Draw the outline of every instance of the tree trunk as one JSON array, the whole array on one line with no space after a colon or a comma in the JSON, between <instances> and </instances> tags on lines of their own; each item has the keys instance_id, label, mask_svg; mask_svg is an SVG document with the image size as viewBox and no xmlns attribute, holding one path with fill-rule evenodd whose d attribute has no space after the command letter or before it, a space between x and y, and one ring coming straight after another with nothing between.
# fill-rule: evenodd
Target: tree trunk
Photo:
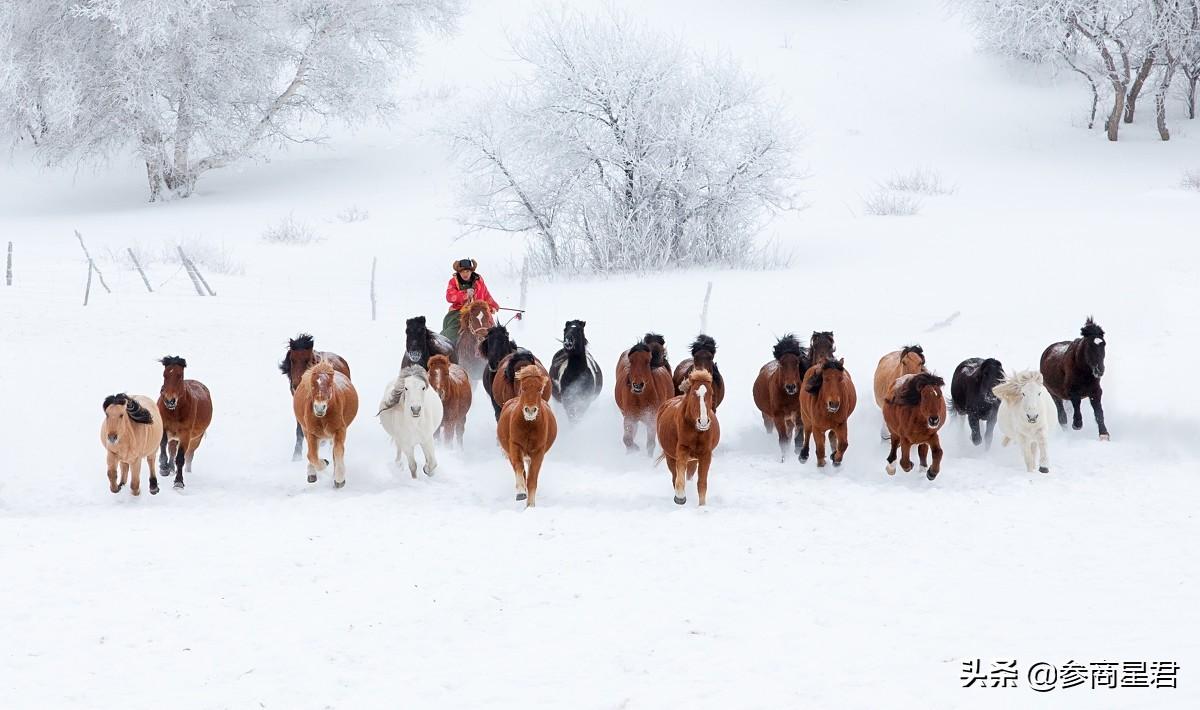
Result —
<instances>
[{"instance_id":1,"label":"tree trunk","mask_svg":"<svg viewBox=\"0 0 1200 710\"><path fill-rule=\"evenodd\" d=\"M1106 121L1106 129L1108 140L1114 142L1118 141L1118 136L1123 110L1125 106L1126 92L1126 88L1124 84L1119 82L1113 82L1114 94L1113 103L1113 107Z\"/></svg>"},{"instance_id":2,"label":"tree trunk","mask_svg":"<svg viewBox=\"0 0 1200 710\"><path fill-rule=\"evenodd\" d=\"M1157 127L1161 140L1166 141L1170 140L1170 133L1166 121L1166 99L1173 79L1176 63L1168 53L1168 60L1163 69L1155 96L1156 117Z\"/></svg>"},{"instance_id":3,"label":"tree trunk","mask_svg":"<svg viewBox=\"0 0 1200 710\"><path fill-rule=\"evenodd\" d=\"M1186 100L1188 111L1188 119L1195 119L1196 115L1196 99L1197 81L1200 80L1200 73L1187 76L1188 82L1186 93Z\"/></svg>"},{"instance_id":4,"label":"tree trunk","mask_svg":"<svg viewBox=\"0 0 1200 710\"><path fill-rule=\"evenodd\" d=\"M1154 67L1155 51L1150 51L1140 67L1128 91L1128 95L1125 102L1124 117L1124 123L1133 123L1136 107L1136 103L1145 82Z\"/></svg>"},{"instance_id":5,"label":"tree trunk","mask_svg":"<svg viewBox=\"0 0 1200 710\"><path fill-rule=\"evenodd\" d=\"M149 202L157 202L160 196L163 182L161 172L159 166L152 160L146 160L145 162L150 193Z\"/></svg>"}]
</instances>

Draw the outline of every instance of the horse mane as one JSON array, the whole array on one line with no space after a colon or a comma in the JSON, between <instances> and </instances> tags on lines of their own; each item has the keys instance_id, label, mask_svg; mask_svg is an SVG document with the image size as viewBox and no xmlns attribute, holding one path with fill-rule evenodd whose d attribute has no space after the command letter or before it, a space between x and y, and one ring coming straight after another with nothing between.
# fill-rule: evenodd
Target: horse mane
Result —
<instances>
[{"instance_id":1,"label":"horse mane","mask_svg":"<svg viewBox=\"0 0 1200 710\"><path fill-rule=\"evenodd\" d=\"M715 357L717 346L714 338L704 334L699 334L691 345L691 354L695 357L699 352L704 351L711 352Z\"/></svg>"},{"instance_id":2,"label":"horse mane","mask_svg":"<svg viewBox=\"0 0 1200 710\"><path fill-rule=\"evenodd\" d=\"M781 337L777 342L773 350L773 355L776 360L780 360L783 357L790 354L802 358L806 356L807 351L800 343L793 334L789 333Z\"/></svg>"},{"instance_id":3,"label":"horse mane","mask_svg":"<svg viewBox=\"0 0 1200 710\"><path fill-rule=\"evenodd\" d=\"M902 348L900 352L900 359L902 362L907 354L912 353L919 356L922 366L927 362L924 354L923 349L920 345L915 344L911 345L907 345Z\"/></svg>"},{"instance_id":4,"label":"horse mane","mask_svg":"<svg viewBox=\"0 0 1200 710\"><path fill-rule=\"evenodd\" d=\"M301 333L295 338L289 339L288 350L279 366L280 371L286 375L290 375L290 371L291 365L288 353L295 351L310 350L314 350L314 338L311 334Z\"/></svg>"},{"instance_id":5,"label":"horse mane","mask_svg":"<svg viewBox=\"0 0 1200 710\"><path fill-rule=\"evenodd\" d=\"M648 332L643 337L642 342L650 348L651 356L650 367L665 367L666 348L664 335Z\"/></svg>"},{"instance_id":6,"label":"horse mane","mask_svg":"<svg viewBox=\"0 0 1200 710\"><path fill-rule=\"evenodd\" d=\"M689 373L687 381L688 385L688 392L696 384L707 384L711 385L713 382L712 374L707 371L695 369Z\"/></svg>"},{"instance_id":7,"label":"horse mane","mask_svg":"<svg viewBox=\"0 0 1200 710\"><path fill-rule=\"evenodd\" d=\"M524 365L517 371L513 377L513 381L519 384L525 380L534 377L542 377L542 372L534 363L529 363ZM510 360L510 368L512 363Z\"/></svg>"},{"instance_id":8,"label":"horse mane","mask_svg":"<svg viewBox=\"0 0 1200 710\"><path fill-rule=\"evenodd\" d=\"M334 374L336 370L330 361L322 359L323 360L316 361L309 369L306 374L308 374L315 377L318 374Z\"/></svg>"},{"instance_id":9,"label":"horse mane","mask_svg":"<svg viewBox=\"0 0 1200 710\"><path fill-rule=\"evenodd\" d=\"M516 348L511 354L505 369L505 379L511 382L517 381L516 376L520 370L534 364L535 357L532 352L524 348Z\"/></svg>"},{"instance_id":10,"label":"horse mane","mask_svg":"<svg viewBox=\"0 0 1200 710\"><path fill-rule=\"evenodd\" d=\"M844 361L830 357L826 359L824 363L816 366L816 371L812 373L805 382L805 390L810 394L816 394L820 391L823 380L823 374L825 369L844 371Z\"/></svg>"},{"instance_id":11,"label":"horse mane","mask_svg":"<svg viewBox=\"0 0 1200 710\"><path fill-rule=\"evenodd\" d=\"M123 405L131 421L141 424L150 424L153 420L152 415L150 411L125 393L120 393L108 396L104 401L103 408L105 412L109 406L118 405Z\"/></svg>"},{"instance_id":12,"label":"horse mane","mask_svg":"<svg viewBox=\"0 0 1200 710\"><path fill-rule=\"evenodd\" d=\"M810 351L816 349L818 342L823 342L828 343L831 352L836 349L834 342L834 335L832 331L814 331L810 337Z\"/></svg>"},{"instance_id":13,"label":"horse mane","mask_svg":"<svg viewBox=\"0 0 1200 710\"><path fill-rule=\"evenodd\" d=\"M186 368L187 364L185 359L183 357L167 355L160 359L160 363L165 367L178 366L182 368Z\"/></svg>"},{"instance_id":14,"label":"horse mane","mask_svg":"<svg viewBox=\"0 0 1200 710\"><path fill-rule=\"evenodd\" d=\"M980 380L985 382L997 379L1003 380L1006 376L1001 362L994 358L986 358L979 364L978 369L981 374Z\"/></svg>"},{"instance_id":15,"label":"horse mane","mask_svg":"<svg viewBox=\"0 0 1200 710\"><path fill-rule=\"evenodd\" d=\"M942 387L945 383L941 377L927 372L910 375L900 390L896 391L893 398L894 403L906 406L915 406L919 404L921 399L921 390L930 386Z\"/></svg>"},{"instance_id":16,"label":"horse mane","mask_svg":"<svg viewBox=\"0 0 1200 710\"><path fill-rule=\"evenodd\" d=\"M1020 394L1020 390L1026 385L1032 382L1042 383L1043 379L1040 371L1034 370L1024 370L1015 373L992 388L992 392L997 396L1008 401L1014 401Z\"/></svg>"},{"instance_id":17,"label":"horse mane","mask_svg":"<svg viewBox=\"0 0 1200 710\"><path fill-rule=\"evenodd\" d=\"M128 396L124 393L119 393L106 397L102 406L102 410L105 411L111 406L115 404L125 405L129 400Z\"/></svg>"},{"instance_id":18,"label":"horse mane","mask_svg":"<svg viewBox=\"0 0 1200 710\"><path fill-rule=\"evenodd\" d=\"M632 354L638 352L653 352L650 346L644 342L638 340L627 352L627 354Z\"/></svg>"},{"instance_id":19,"label":"horse mane","mask_svg":"<svg viewBox=\"0 0 1200 710\"><path fill-rule=\"evenodd\" d=\"M1095 323L1093 317L1089 315L1084 326L1082 327L1080 332L1082 337L1087 338L1104 338L1104 331L1099 325Z\"/></svg>"},{"instance_id":20,"label":"horse mane","mask_svg":"<svg viewBox=\"0 0 1200 710\"><path fill-rule=\"evenodd\" d=\"M435 355L431 355L428 361L429 366L427 369L431 372L436 369L448 369L451 363L447 355L437 354Z\"/></svg>"},{"instance_id":21,"label":"horse mane","mask_svg":"<svg viewBox=\"0 0 1200 710\"><path fill-rule=\"evenodd\" d=\"M418 326L422 329L427 329L425 316L418 316L406 319L406 331L414 326Z\"/></svg>"},{"instance_id":22,"label":"horse mane","mask_svg":"<svg viewBox=\"0 0 1200 710\"><path fill-rule=\"evenodd\" d=\"M399 373L398 379L405 379L409 377L416 377L428 385L428 373L426 369L417 364L415 364L402 368Z\"/></svg>"}]
</instances>

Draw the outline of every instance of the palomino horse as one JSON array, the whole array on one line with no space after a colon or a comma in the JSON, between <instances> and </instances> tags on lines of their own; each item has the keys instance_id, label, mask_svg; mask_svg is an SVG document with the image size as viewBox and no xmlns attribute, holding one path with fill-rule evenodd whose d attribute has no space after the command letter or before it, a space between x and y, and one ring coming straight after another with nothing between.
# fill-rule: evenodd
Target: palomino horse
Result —
<instances>
[{"instance_id":1,"label":"palomino horse","mask_svg":"<svg viewBox=\"0 0 1200 710\"><path fill-rule=\"evenodd\" d=\"M886 469L888 475L894 475L897 448L901 450L901 468L907 473L913 466L910 456L910 447L917 443L921 470L925 469L927 451L932 447L932 464L926 473L927 479L932 481L938 475L943 454L938 432L945 423L947 408L941 389L944 385L943 379L926 371L914 374L906 374L895 380L885 393L883 413L891 444Z\"/></svg>"},{"instance_id":2,"label":"palomino horse","mask_svg":"<svg viewBox=\"0 0 1200 710\"><path fill-rule=\"evenodd\" d=\"M550 401L552 394L552 388L547 370L540 361L529 350L518 347L498 362L498 370L493 378L491 393L494 406L502 409L505 403L517 396L519 387L515 375L526 366L534 366L547 376L543 399Z\"/></svg>"},{"instance_id":3,"label":"palomino horse","mask_svg":"<svg viewBox=\"0 0 1200 710\"><path fill-rule=\"evenodd\" d=\"M129 481L131 493L135 496L140 495L140 477L142 460L148 465L150 494L157 494L159 490L154 463L155 454L162 435L162 417L154 415L155 405L150 398L139 395L132 396L121 393L106 398L103 404L104 418L100 431L101 442L106 451L107 475L112 493L117 493ZM117 471L118 463L120 467L120 479L118 483Z\"/></svg>"},{"instance_id":4,"label":"palomino horse","mask_svg":"<svg viewBox=\"0 0 1200 710\"><path fill-rule=\"evenodd\" d=\"M440 429L444 444L449 446L456 441L459 448L463 448L463 439L466 417L472 402L472 386L466 370L458 364L451 363L447 356L436 355L429 358L428 379L430 384L440 397L443 409L442 423Z\"/></svg>"},{"instance_id":5,"label":"palomino horse","mask_svg":"<svg viewBox=\"0 0 1200 710\"><path fill-rule=\"evenodd\" d=\"M951 390L950 411L960 416L966 416L971 432L972 443L977 446L986 441L986 448L990 448L1000 402L999 398L993 393L993 388L1003 380L1005 376L1002 364L994 358L970 358L959 364L952 377ZM984 421L986 425L985 435L981 436L980 429L980 421Z\"/></svg>"},{"instance_id":6,"label":"palomino horse","mask_svg":"<svg viewBox=\"0 0 1200 710\"><path fill-rule=\"evenodd\" d=\"M174 488L185 488L183 475L184 469L191 473L194 453L200 444L212 418L212 400L208 388L198 380L184 379L184 371L187 365L185 358L174 356L165 356L159 361L164 367L164 381L157 404L163 423L159 462L160 474L165 477L171 474L173 464L175 475Z\"/></svg>"},{"instance_id":7,"label":"palomino horse","mask_svg":"<svg viewBox=\"0 0 1200 710\"><path fill-rule=\"evenodd\" d=\"M314 337L309 334L301 334L289 341L289 347L279 367L282 373L288 377L290 390L293 396L305 372L316 362L327 361L337 370L349 378L350 370L346 361L335 353L314 350ZM300 460L303 434L301 425L297 419L293 462Z\"/></svg>"},{"instance_id":8,"label":"palomino horse","mask_svg":"<svg viewBox=\"0 0 1200 710\"><path fill-rule=\"evenodd\" d=\"M377 414L383 427L396 446L396 461L399 465L406 456L412 478L417 478L417 464L415 456L415 446L420 446L425 460L422 470L428 476L432 476L437 466L434 439L435 433L442 424L443 408L441 400L436 392L429 393L430 386L426 370L417 364L402 369L399 374L385 389Z\"/></svg>"},{"instance_id":9,"label":"palomino horse","mask_svg":"<svg viewBox=\"0 0 1200 710\"><path fill-rule=\"evenodd\" d=\"M304 375L294 394L294 413L304 432L307 448L307 481L314 484L317 480L317 473L324 470L329 462L318 457L319 444L323 441L333 441L334 484L336 489L345 486L345 468L344 455L347 430L357 413L358 407L357 393L348 376L335 369L332 363L324 359L311 367Z\"/></svg>"},{"instance_id":10,"label":"palomino horse","mask_svg":"<svg viewBox=\"0 0 1200 710\"><path fill-rule=\"evenodd\" d=\"M699 505L706 505L707 485L713 450L717 447L720 437L720 426L716 416L712 372L695 368L689 375L685 385L685 392L666 401L659 410L656 424L658 440L672 477L675 504L686 504L685 479L690 480L698 471L697 488Z\"/></svg>"},{"instance_id":11,"label":"palomino horse","mask_svg":"<svg viewBox=\"0 0 1200 710\"><path fill-rule=\"evenodd\" d=\"M753 399L763 418L765 428L769 432L774 428L778 436L782 463L786 458L786 447L795 432L794 447L797 454L801 450L803 435L799 396L801 381L809 366L808 352L792 334L785 334L774 346L773 359L761 367L753 386Z\"/></svg>"},{"instance_id":12,"label":"palomino horse","mask_svg":"<svg viewBox=\"0 0 1200 710\"><path fill-rule=\"evenodd\" d=\"M832 450L832 462L835 467L841 465L848 443L847 420L855 409L857 394L850 374L844 367L844 359L828 358L822 362L814 365L807 371L800 399L804 443L799 455L800 461L805 462L808 458L810 437L815 439L817 467L825 466L825 439L827 431Z\"/></svg>"},{"instance_id":13,"label":"palomino horse","mask_svg":"<svg viewBox=\"0 0 1200 710\"><path fill-rule=\"evenodd\" d=\"M490 306L484 301L472 300L459 312L460 326L459 335L454 348L457 363L463 367L472 379L479 379L488 361L480 354L480 345L486 337L489 330L495 323Z\"/></svg>"},{"instance_id":14,"label":"palomino horse","mask_svg":"<svg viewBox=\"0 0 1200 710\"><path fill-rule=\"evenodd\" d=\"M646 427L646 447L648 455L653 455L655 444L655 421L661 404L672 397L674 389L669 369L661 366L654 366L654 362L664 362L661 345L657 342L647 345L645 341L639 341L631 348L620 355L616 369L614 396L617 404L623 415L623 442L628 452L636 451L638 447L634 440L638 423Z\"/></svg>"},{"instance_id":15,"label":"palomino horse","mask_svg":"<svg viewBox=\"0 0 1200 710\"><path fill-rule=\"evenodd\" d=\"M1105 422L1101 400L1102 396L1101 379L1105 370L1104 364L1106 341L1103 329L1089 316L1081 331L1081 337L1071 341L1064 341L1052 344L1042 354L1040 368L1046 388L1052 396L1057 412L1059 424L1065 429L1068 420L1062 400L1069 399L1073 408L1072 429L1079 430L1083 427L1081 404L1082 397L1087 397L1091 404L1098 428L1100 441L1109 441L1109 434Z\"/></svg>"},{"instance_id":16,"label":"palomino horse","mask_svg":"<svg viewBox=\"0 0 1200 710\"><path fill-rule=\"evenodd\" d=\"M1043 377L1039 371L1027 370L1016 373L993 389L1000 402L998 416L1000 427L1004 437L1001 444L1006 445L1014 439L1020 446L1028 473L1032 472L1036 464L1040 473L1049 473L1049 461L1047 440L1054 412L1050 394L1043 385Z\"/></svg>"},{"instance_id":17,"label":"palomino horse","mask_svg":"<svg viewBox=\"0 0 1200 710\"><path fill-rule=\"evenodd\" d=\"M427 328L425 316L417 316L406 320L406 349L401 364L401 368L418 365L426 369L429 356L439 354L446 355L453 362L457 361L454 344L446 337Z\"/></svg>"},{"instance_id":18,"label":"palomino horse","mask_svg":"<svg viewBox=\"0 0 1200 710\"><path fill-rule=\"evenodd\" d=\"M571 320L566 322L563 335L563 347L554 354L549 372L551 377L553 398L562 403L570 420L577 421L601 392L603 385L602 373L596 361L587 348L588 341L585 334L586 321Z\"/></svg>"},{"instance_id":19,"label":"palomino horse","mask_svg":"<svg viewBox=\"0 0 1200 710\"><path fill-rule=\"evenodd\" d=\"M516 500L526 500L526 508L535 506L539 473L545 456L555 441L557 433L557 424L555 416L544 393L549 386L549 378L542 369L531 365L527 365L515 374L519 394L505 403L498 420L497 435L500 446L508 458L515 474L516 490Z\"/></svg>"},{"instance_id":20,"label":"palomino horse","mask_svg":"<svg viewBox=\"0 0 1200 710\"><path fill-rule=\"evenodd\" d=\"M695 369L706 371L712 373L713 407L714 411L720 405L724 398L725 392L725 383L714 360L717 346L715 341L711 336L700 334L691 345L691 357L683 360L675 367L672 379L677 393L685 393L685 386L691 373Z\"/></svg>"},{"instance_id":21,"label":"palomino horse","mask_svg":"<svg viewBox=\"0 0 1200 710\"><path fill-rule=\"evenodd\" d=\"M926 372L924 350L918 345L910 345L884 355L879 361L874 376L873 385L874 397L878 406L883 409L887 393L896 379L904 375ZM886 422L881 430L881 438L887 440L889 435Z\"/></svg>"}]
</instances>

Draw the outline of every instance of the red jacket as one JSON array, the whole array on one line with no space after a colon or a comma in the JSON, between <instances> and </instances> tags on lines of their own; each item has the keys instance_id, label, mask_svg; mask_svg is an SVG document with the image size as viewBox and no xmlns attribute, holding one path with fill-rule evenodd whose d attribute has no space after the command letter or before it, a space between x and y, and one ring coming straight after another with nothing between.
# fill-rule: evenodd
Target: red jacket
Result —
<instances>
[{"instance_id":1,"label":"red jacket","mask_svg":"<svg viewBox=\"0 0 1200 710\"><path fill-rule=\"evenodd\" d=\"M446 291L446 298L452 310L461 310L467 303L469 299L466 289L460 289L457 275L450 277ZM474 299L484 301L494 310L501 308L491 295L486 286L482 277L476 274L472 286L474 290Z\"/></svg>"}]
</instances>

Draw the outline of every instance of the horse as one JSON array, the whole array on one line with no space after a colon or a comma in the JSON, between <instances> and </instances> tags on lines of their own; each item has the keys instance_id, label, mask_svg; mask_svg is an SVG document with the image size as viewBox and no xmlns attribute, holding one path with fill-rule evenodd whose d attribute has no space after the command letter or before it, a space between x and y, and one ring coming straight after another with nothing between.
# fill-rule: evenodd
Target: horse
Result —
<instances>
[{"instance_id":1,"label":"horse","mask_svg":"<svg viewBox=\"0 0 1200 710\"><path fill-rule=\"evenodd\" d=\"M882 411L887 393L896 379L904 375L926 372L925 363L925 355L920 345L908 345L899 350L888 353L880 359L875 372L873 384L875 401ZM886 441L889 436L886 422L881 429L881 438Z\"/></svg>"},{"instance_id":2,"label":"horse","mask_svg":"<svg viewBox=\"0 0 1200 710\"><path fill-rule=\"evenodd\" d=\"M725 391L725 383L714 360L717 345L715 341L711 336L700 334L691 345L691 357L683 360L675 367L672 377L676 393L683 394L687 391L684 388L692 371L698 369L712 373L713 407L714 411L723 402Z\"/></svg>"},{"instance_id":3,"label":"horse","mask_svg":"<svg viewBox=\"0 0 1200 710\"><path fill-rule=\"evenodd\" d=\"M778 436L782 463L786 458L786 447L795 430L794 447L798 454L802 449L803 432L799 396L802 379L810 365L808 352L790 332L779 339L773 349L773 359L762 366L753 385L753 400L762 415L764 426L769 434L773 427Z\"/></svg>"},{"instance_id":4,"label":"horse","mask_svg":"<svg viewBox=\"0 0 1200 710\"><path fill-rule=\"evenodd\" d=\"M501 448L507 456L515 474L517 501L525 500L527 508L535 506L538 478L545 455L554 444L557 434L557 424L555 416L544 393L549 386L549 378L542 369L527 364L515 374L519 394L505 403L497 423L497 437Z\"/></svg>"},{"instance_id":5,"label":"horse","mask_svg":"<svg viewBox=\"0 0 1200 710\"><path fill-rule=\"evenodd\" d=\"M290 391L293 396L305 372L316 362L329 361L334 368L349 378L350 370L346 361L335 353L314 350L314 339L312 335L303 333L289 340L289 347L279 367L282 373L289 378ZM295 434L295 446L293 454L293 461L298 461L301 456L301 446L304 439L301 425L297 419Z\"/></svg>"},{"instance_id":6,"label":"horse","mask_svg":"<svg viewBox=\"0 0 1200 710\"><path fill-rule=\"evenodd\" d=\"M830 359L835 359L835 352L836 348L833 333L829 331L813 331L810 340L810 345L808 349L809 360L811 364L822 363Z\"/></svg>"},{"instance_id":7,"label":"horse","mask_svg":"<svg viewBox=\"0 0 1200 710\"><path fill-rule=\"evenodd\" d=\"M582 417L590 405L599 395L603 387L602 373L596 361L587 348L588 341L585 334L586 321L570 320L564 325L563 347L554 354L549 372L551 378L553 399L562 403L570 420L575 421Z\"/></svg>"},{"instance_id":8,"label":"horse","mask_svg":"<svg viewBox=\"0 0 1200 710\"><path fill-rule=\"evenodd\" d=\"M459 313L460 327L459 336L454 346L455 362L463 367L472 379L479 379L486 364L486 360L480 353L479 347L486 336L488 331L495 323L490 306L484 301L472 300Z\"/></svg>"},{"instance_id":9,"label":"horse","mask_svg":"<svg viewBox=\"0 0 1200 710\"><path fill-rule=\"evenodd\" d=\"M1083 427L1081 404L1081 399L1086 396L1091 403L1101 441L1108 441L1110 437L1105 422L1101 400L1102 396L1101 379L1105 370L1104 364L1106 341L1103 329L1089 316L1081 330L1081 337L1074 340L1054 343L1047 347L1041 356L1040 367L1046 389L1050 392L1056 408L1059 424L1065 429L1067 421L1063 400L1069 399L1073 407L1072 429L1079 430Z\"/></svg>"},{"instance_id":10,"label":"horse","mask_svg":"<svg viewBox=\"0 0 1200 710\"><path fill-rule=\"evenodd\" d=\"M803 464L808 458L810 437L815 439L817 467L825 466L825 438L828 431L830 447L834 450L831 457L834 467L840 466L848 446L848 435L847 422L856 405L857 396L855 387L849 372L844 368L844 359L834 359L830 357L821 363L815 364L806 372L802 391L800 395L800 408L804 442L798 457Z\"/></svg>"},{"instance_id":11,"label":"horse","mask_svg":"<svg viewBox=\"0 0 1200 710\"><path fill-rule=\"evenodd\" d=\"M689 374L684 393L673 397L662 404L658 412L656 424L658 441L662 451L659 460L666 459L674 489L674 502L679 505L686 504L685 479L690 480L698 471L697 488L699 506L706 505L708 477L713 451L720 441L720 425L716 417L713 373L706 370L695 369Z\"/></svg>"},{"instance_id":12,"label":"horse","mask_svg":"<svg viewBox=\"0 0 1200 710\"><path fill-rule=\"evenodd\" d=\"M638 423L645 425L647 454L653 455L655 440L654 423L662 403L671 398L674 392L669 369L655 362L666 364L661 344L653 339L650 345L642 340L620 355L617 363L614 392L615 401L623 416L623 442L628 453L638 450L634 438Z\"/></svg>"},{"instance_id":13,"label":"horse","mask_svg":"<svg viewBox=\"0 0 1200 710\"><path fill-rule=\"evenodd\" d=\"M552 388L548 372L539 359L525 348L518 347L499 361L496 373L493 378L491 390L493 405L497 410L496 415L498 420L499 412L506 402L516 397L519 389L516 379L516 374L525 367L532 365L539 369L547 377L543 399L549 401L552 396Z\"/></svg>"},{"instance_id":14,"label":"horse","mask_svg":"<svg viewBox=\"0 0 1200 710\"><path fill-rule=\"evenodd\" d=\"M648 332L643 337L642 342L651 348L652 354L651 367L665 369L669 377L673 371L669 364L664 335Z\"/></svg>"},{"instance_id":15,"label":"horse","mask_svg":"<svg viewBox=\"0 0 1200 710\"><path fill-rule=\"evenodd\" d=\"M897 448L901 450L901 468L907 473L913 466L910 456L910 447L917 443L921 470L925 470L927 450L932 449L932 464L926 473L927 480L933 481L938 475L943 454L938 432L945 423L947 408L941 389L944 385L944 379L928 372L900 375L885 392L883 413L891 444L886 469L887 475L894 475Z\"/></svg>"},{"instance_id":16,"label":"horse","mask_svg":"<svg viewBox=\"0 0 1200 710\"><path fill-rule=\"evenodd\" d=\"M319 442L331 440L333 444L334 488L342 488L345 484L345 468L344 455L347 430L357 414L358 406L357 393L349 377L335 367L327 359L318 362L306 371L294 394L293 403L294 413L304 432L307 446L307 481L314 484L317 480L317 473L325 469L330 462L318 457Z\"/></svg>"},{"instance_id":17,"label":"horse","mask_svg":"<svg viewBox=\"0 0 1200 710\"><path fill-rule=\"evenodd\" d=\"M132 495L140 495L140 477L142 460L146 461L149 473L149 490L152 495L160 492L155 472L154 460L163 429L161 417L154 414L155 402L146 396L119 393L105 398L103 404L104 418L100 430L100 440L106 451L107 475L112 493L116 494L129 482ZM119 483L117 476L118 463L121 471Z\"/></svg>"},{"instance_id":18,"label":"horse","mask_svg":"<svg viewBox=\"0 0 1200 710\"><path fill-rule=\"evenodd\" d=\"M452 363L445 355L437 355L429 357L428 379L430 384L438 394L441 400L443 411L441 430L444 444L448 446L454 441L462 448L466 416L472 402L472 386L466 370L462 366Z\"/></svg>"},{"instance_id":19,"label":"horse","mask_svg":"<svg viewBox=\"0 0 1200 710\"><path fill-rule=\"evenodd\" d=\"M1051 396L1044 386L1042 374L1037 371L1027 370L1016 373L993 388L994 395L1000 399L998 416L1000 428L1003 434L1002 445L1006 445L1014 440L1020 445L1027 471L1033 472L1036 460L1039 473L1049 473L1049 462L1047 439L1054 411L1051 401Z\"/></svg>"},{"instance_id":20,"label":"horse","mask_svg":"<svg viewBox=\"0 0 1200 710\"><path fill-rule=\"evenodd\" d=\"M967 417L971 433L971 442L977 446L986 441L986 448L990 449L1000 401L992 389L1006 377L1001 362L993 358L970 358L960 363L952 376L950 408L951 413ZM985 435L980 435L980 420L986 423Z\"/></svg>"},{"instance_id":21,"label":"horse","mask_svg":"<svg viewBox=\"0 0 1200 710\"><path fill-rule=\"evenodd\" d=\"M163 424L159 458L160 474L165 477L172 473L172 461L175 474L174 487L180 489L185 487L183 475L185 467L189 474L192 469L192 459L211 422L213 410L211 396L207 386L196 380L184 379L184 371L187 365L185 358L174 356L165 356L159 362L164 366L163 383L157 405Z\"/></svg>"},{"instance_id":22,"label":"horse","mask_svg":"<svg viewBox=\"0 0 1200 710\"><path fill-rule=\"evenodd\" d=\"M415 447L419 444L425 460L422 470L428 476L432 476L437 467L434 437L443 420L443 404L437 393L429 394L430 385L427 371L418 365L411 365L402 369L396 378L387 385L380 403L377 415L383 428L396 446L396 463L400 465L407 456L409 471L414 480L417 476L417 463L415 457ZM448 360L445 356L433 356L440 358Z\"/></svg>"},{"instance_id":23,"label":"horse","mask_svg":"<svg viewBox=\"0 0 1200 710\"><path fill-rule=\"evenodd\" d=\"M438 354L445 355L453 362L457 362L457 357L455 353L455 345L447 337L428 329L425 316L406 319L406 350L401 362L401 369L414 365L418 365L427 369L429 356Z\"/></svg>"},{"instance_id":24,"label":"horse","mask_svg":"<svg viewBox=\"0 0 1200 710\"><path fill-rule=\"evenodd\" d=\"M517 349L517 343L511 339L506 327L502 325L495 325L489 329L483 340L479 345L479 352L486 360L486 364L481 376L483 386L494 408L495 415L498 419L501 407L497 404L493 394L493 384L501 362L505 357Z\"/></svg>"}]
</instances>

